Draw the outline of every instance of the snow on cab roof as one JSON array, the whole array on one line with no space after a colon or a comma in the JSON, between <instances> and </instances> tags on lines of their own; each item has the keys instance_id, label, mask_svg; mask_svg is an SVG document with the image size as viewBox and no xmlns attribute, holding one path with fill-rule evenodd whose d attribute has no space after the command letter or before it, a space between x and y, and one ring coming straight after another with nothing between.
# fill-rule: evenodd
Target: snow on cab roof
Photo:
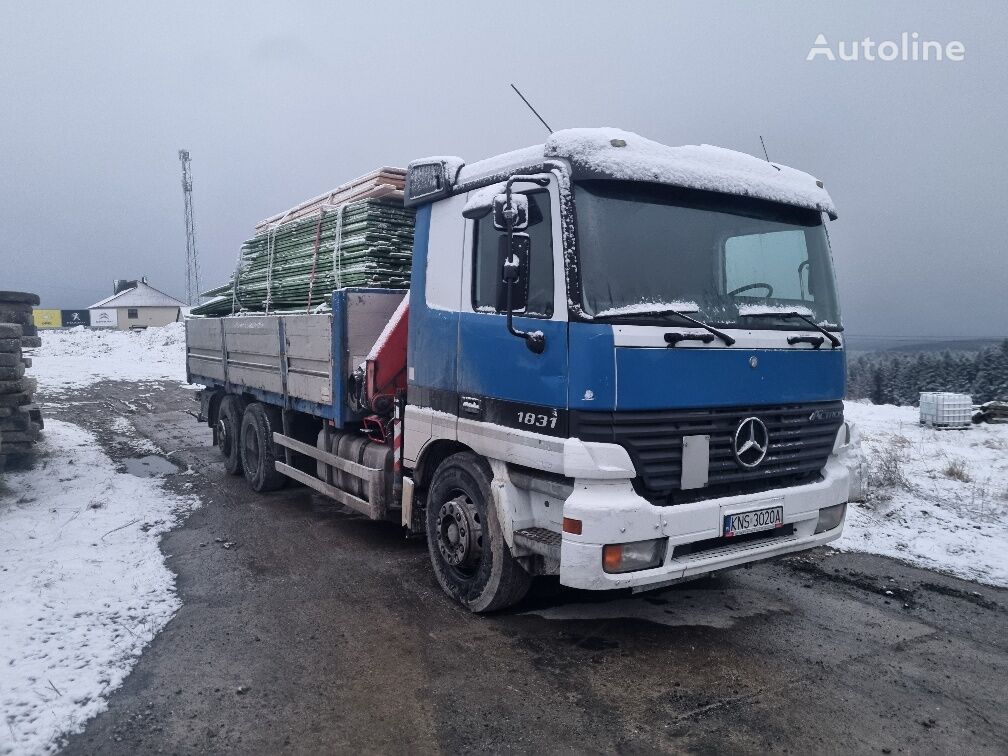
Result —
<instances>
[{"instance_id":1,"label":"snow on cab roof","mask_svg":"<svg viewBox=\"0 0 1008 756\"><path fill-rule=\"evenodd\" d=\"M544 145L540 144L511 151L494 156L469 164L464 165L458 173L458 183L464 183L471 180L488 176L496 176L517 167L531 165L544 159Z\"/></svg>"},{"instance_id":2,"label":"snow on cab roof","mask_svg":"<svg viewBox=\"0 0 1008 756\"><path fill-rule=\"evenodd\" d=\"M458 184L482 178L498 176L510 169L531 165L541 159L558 158L569 162L573 179L602 178L652 182L768 200L824 212L835 219L836 209L832 199L816 178L804 172L736 151L710 145L667 146L628 131L610 127L569 129L553 132L544 144L518 150L463 166L458 173Z\"/></svg>"}]
</instances>

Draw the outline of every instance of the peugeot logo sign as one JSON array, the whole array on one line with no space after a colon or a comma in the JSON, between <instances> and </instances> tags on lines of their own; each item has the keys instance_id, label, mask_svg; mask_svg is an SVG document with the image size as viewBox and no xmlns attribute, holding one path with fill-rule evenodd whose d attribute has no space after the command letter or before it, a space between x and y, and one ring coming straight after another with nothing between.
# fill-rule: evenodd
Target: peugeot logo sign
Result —
<instances>
[{"instance_id":1,"label":"peugeot logo sign","mask_svg":"<svg viewBox=\"0 0 1008 756\"><path fill-rule=\"evenodd\" d=\"M748 417L740 422L734 435L733 448L735 458L740 465L746 468L755 468L763 461L767 453L769 444L768 431L763 421L756 417Z\"/></svg>"}]
</instances>

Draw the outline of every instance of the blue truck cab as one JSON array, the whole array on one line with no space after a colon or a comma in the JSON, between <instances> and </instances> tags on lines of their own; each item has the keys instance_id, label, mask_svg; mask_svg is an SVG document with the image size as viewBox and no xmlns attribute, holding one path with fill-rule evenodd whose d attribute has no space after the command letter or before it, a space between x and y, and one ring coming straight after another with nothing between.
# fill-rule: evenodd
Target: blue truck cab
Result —
<instances>
[{"instance_id":1,"label":"blue truck cab","mask_svg":"<svg viewBox=\"0 0 1008 756\"><path fill-rule=\"evenodd\" d=\"M487 596L466 597L465 552L451 550L460 526L473 533L481 517L494 516L510 557L533 571L558 573L562 584L586 589L649 588L747 562L816 546L840 536L847 501L860 490L853 429L843 420L845 365L842 330L825 220L837 214L823 184L807 174L731 151L709 146L670 148L613 128L555 132L545 144L469 165L452 157L414 161L407 176L406 202L418 208L409 306L408 393L404 422L403 462L424 494L434 567L446 589L476 609ZM500 282L504 230L496 220L492 201L507 191L527 197L525 305L514 316L514 330L539 337L539 351L508 329ZM467 484L486 483L492 503L485 513L465 502L466 490L435 485L436 470L457 455L480 467Z\"/></svg>"}]
</instances>

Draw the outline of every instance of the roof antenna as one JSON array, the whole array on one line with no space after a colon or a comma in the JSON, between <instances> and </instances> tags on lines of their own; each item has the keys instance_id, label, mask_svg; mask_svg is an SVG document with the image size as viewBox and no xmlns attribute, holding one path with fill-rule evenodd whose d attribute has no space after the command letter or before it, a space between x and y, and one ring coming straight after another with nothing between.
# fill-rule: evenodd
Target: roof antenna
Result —
<instances>
[{"instance_id":1,"label":"roof antenna","mask_svg":"<svg viewBox=\"0 0 1008 756\"><path fill-rule=\"evenodd\" d=\"M527 99L513 83L510 86L518 95L542 124L546 127L551 135L553 131L551 128L539 114Z\"/></svg>"},{"instance_id":2,"label":"roof antenna","mask_svg":"<svg viewBox=\"0 0 1008 756\"><path fill-rule=\"evenodd\" d=\"M759 135L760 140L764 153L766 161L779 171L782 169L770 162L762 135Z\"/></svg>"}]
</instances>

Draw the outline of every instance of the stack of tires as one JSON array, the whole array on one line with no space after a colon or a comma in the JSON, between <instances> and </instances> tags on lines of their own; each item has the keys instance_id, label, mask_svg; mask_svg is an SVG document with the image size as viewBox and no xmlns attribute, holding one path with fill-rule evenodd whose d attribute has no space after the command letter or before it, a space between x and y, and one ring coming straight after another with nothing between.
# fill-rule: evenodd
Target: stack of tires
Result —
<instances>
[{"instance_id":1,"label":"stack of tires","mask_svg":"<svg viewBox=\"0 0 1008 756\"><path fill-rule=\"evenodd\" d=\"M31 358L25 356L24 350L40 346L41 342L32 317L32 308L40 303L37 295L24 292L0 291L0 472L10 463L24 462L33 453L38 436L43 427L41 412L33 402L37 381L25 373L31 366Z\"/></svg>"}]
</instances>

